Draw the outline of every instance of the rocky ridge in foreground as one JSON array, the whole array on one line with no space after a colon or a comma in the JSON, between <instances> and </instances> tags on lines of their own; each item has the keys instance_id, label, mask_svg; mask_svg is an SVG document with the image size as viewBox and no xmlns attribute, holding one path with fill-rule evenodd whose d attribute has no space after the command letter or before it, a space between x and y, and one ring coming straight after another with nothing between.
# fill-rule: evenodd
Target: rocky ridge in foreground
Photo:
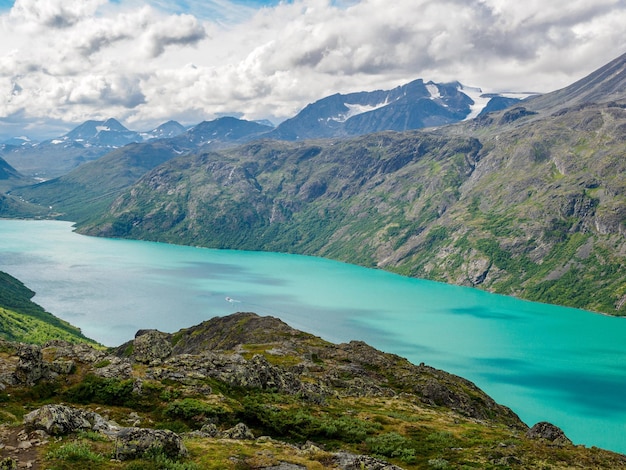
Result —
<instances>
[{"instance_id":1,"label":"rocky ridge in foreground","mask_svg":"<svg viewBox=\"0 0 626 470\"><path fill-rule=\"evenodd\" d=\"M399 356L384 353L358 341L337 345L294 329L275 318L239 312L170 334L152 330L140 330L132 341L106 352L81 344L51 341L42 346L5 342L0 343L0 410L2 446L0 468L62 468L291 469L531 468L557 468L626 468L626 456L594 448L573 445L557 427L543 422L530 429L509 409L500 405L467 380L422 364L414 365Z\"/></svg>"}]
</instances>

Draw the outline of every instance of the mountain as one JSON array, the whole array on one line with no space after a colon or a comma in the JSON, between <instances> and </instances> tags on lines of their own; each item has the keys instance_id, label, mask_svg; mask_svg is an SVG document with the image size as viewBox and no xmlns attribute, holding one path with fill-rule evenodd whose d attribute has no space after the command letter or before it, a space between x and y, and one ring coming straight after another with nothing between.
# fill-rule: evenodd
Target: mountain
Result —
<instances>
[{"instance_id":1,"label":"mountain","mask_svg":"<svg viewBox=\"0 0 626 470\"><path fill-rule=\"evenodd\" d=\"M24 143L20 146L10 145L0 146L0 157L4 158L24 175L32 176L42 180L48 180L65 174L85 163L95 160L116 149L132 143L142 142L148 138L165 138L174 136L185 130L181 125L173 121L168 122L147 133L142 134L128 129L113 118L104 121L88 120L61 137L38 143Z\"/></svg>"},{"instance_id":2,"label":"mountain","mask_svg":"<svg viewBox=\"0 0 626 470\"><path fill-rule=\"evenodd\" d=\"M561 109L589 103L607 103L623 101L626 97L626 53L587 76L567 87L550 93L531 98L523 105L533 111L557 112Z\"/></svg>"},{"instance_id":3,"label":"mountain","mask_svg":"<svg viewBox=\"0 0 626 470\"><path fill-rule=\"evenodd\" d=\"M266 137L281 140L297 140L361 135L386 130L400 131L444 125L460 121L473 114L478 115L480 111L475 108L482 93L480 89L465 87L459 83L438 84L431 81L426 83L419 79L391 90L332 95L309 105L294 117L283 122ZM503 101L501 97L495 95L485 100L483 106L492 100L500 99L501 105L505 102L509 105L520 100L513 98Z\"/></svg>"},{"instance_id":4,"label":"mountain","mask_svg":"<svg viewBox=\"0 0 626 470\"><path fill-rule=\"evenodd\" d=\"M398 356L381 352L358 340L337 345L292 327L273 317L261 317L252 313L235 313L172 333L141 329L129 343L105 351L82 344L77 345L57 340L41 346L3 342L0 366L3 406L0 433L4 442L21 444L1 447L0 454L8 469L27 461L32 468L148 468L298 470L309 468L412 470L426 468L580 468L613 469L626 467L626 456L592 447L573 445L561 429L545 421L530 428L509 409L499 404L468 380L422 364L415 365Z\"/></svg>"},{"instance_id":5,"label":"mountain","mask_svg":"<svg viewBox=\"0 0 626 470\"><path fill-rule=\"evenodd\" d=\"M61 137L39 143L29 143L18 146L8 145L0 146L0 156L23 174L45 180L61 176L87 162L95 160L116 149L129 144L155 140L165 140L169 146L178 147L179 154L194 151L200 147L211 148L218 148L235 145L255 138L273 129L271 126L229 117L225 117L201 123L188 130L175 121L169 121L150 131L141 133L129 130L114 119L103 121L87 121Z\"/></svg>"},{"instance_id":6,"label":"mountain","mask_svg":"<svg viewBox=\"0 0 626 470\"><path fill-rule=\"evenodd\" d=\"M81 232L95 235L136 238L212 247L292 252L320 256L391 270L402 274L487 289L499 293L619 315L626 315L625 269L626 235L626 164L623 147L626 136L626 100L597 103L576 101L563 101L559 112L533 111L519 105L452 126L427 131L385 132L348 139L293 143L262 140L231 149L182 156L152 170L116 200L102 217L78 228Z\"/></svg>"},{"instance_id":7,"label":"mountain","mask_svg":"<svg viewBox=\"0 0 626 470\"><path fill-rule=\"evenodd\" d=\"M138 133L127 129L114 119L109 119L105 121L87 121L61 137L39 143L0 147L0 157L2 157L23 174L44 180L59 176L82 164L96 159L107 153L113 149L142 139Z\"/></svg>"},{"instance_id":8,"label":"mountain","mask_svg":"<svg viewBox=\"0 0 626 470\"><path fill-rule=\"evenodd\" d=\"M227 146L231 146L252 140L258 137L263 136L273 129L271 126L251 121L243 120L233 117L222 117L211 121L205 121L193 127L186 132L171 139L171 143L187 151L214 148L221 148Z\"/></svg>"},{"instance_id":9,"label":"mountain","mask_svg":"<svg viewBox=\"0 0 626 470\"><path fill-rule=\"evenodd\" d=\"M74 142L79 142L87 146L110 147L120 147L130 143L141 141L142 139L139 133L129 130L112 117L104 121L99 121L89 120L74 129L59 139L53 140L54 144L62 144L69 141Z\"/></svg>"},{"instance_id":10,"label":"mountain","mask_svg":"<svg viewBox=\"0 0 626 470\"><path fill-rule=\"evenodd\" d=\"M35 205L45 208L45 213L50 216L59 217L77 222L86 220L106 209L116 197L148 171L180 154L180 150L164 141L156 140L143 144L135 143L114 150L96 160L84 164L63 176L31 186L14 189L12 194ZM0 214L5 214L0 207Z\"/></svg>"},{"instance_id":11,"label":"mountain","mask_svg":"<svg viewBox=\"0 0 626 470\"><path fill-rule=\"evenodd\" d=\"M79 329L45 311L42 307L31 300L35 293L29 289L20 281L6 273L0 271L0 338L4 340L43 344L51 340L63 340L75 343L85 343L96 345L96 343L83 335Z\"/></svg>"},{"instance_id":12,"label":"mountain","mask_svg":"<svg viewBox=\"0 0 626 470\"><path fill-rule=\"evenodd\" d=\"M33 180L27 178L22 175L14 168L7 162L4 159L0 158L0 191L4 192L16 186L31 184L33 183Z\"/></svg>"},{"instance_id":13,"label":"mountain","mask_svg":"<svg viewBox=\"0 0 626 470\"><path fill-rule=\"evenodd\" d=\"M4 141L0 145L7 145L15 147L18 147L24 145L32 145L36 143L37 143L24 136L19 136L21 137L14 137Z\"/></svg>"},{"instance_id":14,"label":"mountain","mask_svg":"<svg viewBox=\"0 0 626 470\"><path fill-rule=\"evenodd\" d=\"M153 130L140 133L143 140L159 139L163 139L172 138L177 136L185 132L186 128L176 121L171 120L167 122L162 124Z\"/></svg>"}]
</instances>

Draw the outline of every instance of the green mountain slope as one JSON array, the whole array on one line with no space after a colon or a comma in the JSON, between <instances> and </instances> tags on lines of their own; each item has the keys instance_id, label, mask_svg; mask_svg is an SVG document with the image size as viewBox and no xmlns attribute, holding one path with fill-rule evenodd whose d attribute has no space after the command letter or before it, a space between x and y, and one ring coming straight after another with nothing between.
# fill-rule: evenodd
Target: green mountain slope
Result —
<instances>
[{"instance_id":1,"label":"green mountain slope","mask_svg":"<svg viewBox=\"0 0 626 470\"><path fill-rule=\"evenodd\" d=\"M149 170L177 155L173 147L161 142L142 144L131 144L111 152L97 160L86 163L64 176L35 185L14 190L12 194L17 195L30 202L48 208L54 216L74 221L80 221L88 219L94 214L105 210L120 193L135 182Z\"/></svg>"},{"instance_id":2,"label":"green mountain slope","mask_svg":"<svg viewBox=\"0 0 626 470\"><path fill-rule=\"evenodd\" d=\"M457 284L479 286L495 292L615 314L626 314L626 271L624 265L626 222L625 162L626 110L618 104L578 106L550 116L537 116L518 107L474 122L428 132L371 134L357 139L300 143L260 142L217 153L178 157L148 173L128 191L121 195L102 218L79 229L86 234L155 240L212 247L278 251L312 254Z\"/></svg>"},{"instance_id":3,"label":"green mountain slope","mask_svg":"<svg viewBox=\"0 0 626 470\"><path fill-rule=\"evenodd\" d=\"M7 218L36 218L49 216L50 212L49 208L37 204L33 204L26 202L20 198L5 194L0 194L0 217Z\"/></svg>"},{"instance_id":4,"label":"green mountain slope","mask_svg":"<svg viewBox=\"0 0 626 470\"><path fill-rule=\"evenodd\" d=\"M0 271L0 338L12 341L18 341L37 344L42 344L50 340L59 339L75 343L80 342L95 345L95 342L85 337L79 329L47 312L31 300L35 293L26 287L23 283L6 273Z\"/></svg>"}]
</instances>

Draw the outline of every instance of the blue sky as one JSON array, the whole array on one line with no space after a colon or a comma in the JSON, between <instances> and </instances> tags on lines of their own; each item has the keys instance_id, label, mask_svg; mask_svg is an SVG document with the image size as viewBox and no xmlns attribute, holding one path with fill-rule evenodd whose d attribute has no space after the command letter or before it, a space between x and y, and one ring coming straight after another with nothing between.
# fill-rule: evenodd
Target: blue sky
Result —
<instances>
[{"instance_id":1,"label":"blue sky","mask_svg":"<svg viewBox=\"0 0 626 470\"><path fill-rule=\"evenodd\" d=\"M511 2L504 0L255 0L0 0L0 138L13 135L56 137L88 119L117 118L131 129L145 130L172 118L188 125L229 113L248 119L269 119L276 123L294 115L307 104L330 94L391 88L418 78L440 82L456 81L488 91L518 91L547 92L566 86L626 52L626 2L622 0L595 0L591 2L564 0Z\"/></svg>"}]
</instances>

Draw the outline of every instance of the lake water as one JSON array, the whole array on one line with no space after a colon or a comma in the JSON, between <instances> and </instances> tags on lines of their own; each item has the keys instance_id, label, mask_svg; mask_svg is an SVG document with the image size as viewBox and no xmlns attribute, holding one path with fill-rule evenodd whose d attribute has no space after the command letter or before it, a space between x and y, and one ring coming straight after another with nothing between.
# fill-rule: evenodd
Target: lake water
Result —
<instances>
[{"instance_id":1,"label":"lake water","mask_svg":"<svg viewBox=\"0 0 626 470\"><path fill-rule=\"evenodd\" d=\"M529 426L544 419L560 426L575 443L602 447L626 453L626 319L608 317L578 310L521 301L476 290L409 278L317 258L272 253L213 250L147 242L86 237L73 233L68 222L0 220L0 270L13 274L38 293L34 300L51 312L81 328L86 335L112 347L133 338L137 329L154 328L170 333L214 317L244 310L278 317L291 325L334 342L362 340L382 350L396 353L416 363L423 362L470 379L501 403L511 407Z\"/></svg>"}]
</instances>

